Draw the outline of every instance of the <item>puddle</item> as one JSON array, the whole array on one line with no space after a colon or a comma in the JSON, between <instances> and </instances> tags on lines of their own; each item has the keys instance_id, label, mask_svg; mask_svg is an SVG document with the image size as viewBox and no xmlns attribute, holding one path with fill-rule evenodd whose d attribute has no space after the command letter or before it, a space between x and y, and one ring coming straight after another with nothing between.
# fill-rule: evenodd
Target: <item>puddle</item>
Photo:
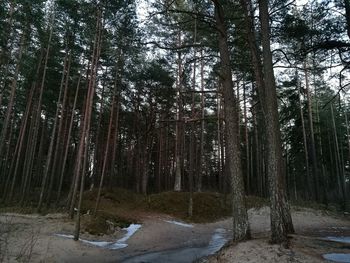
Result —
<instances>
[{"instance_id":1,"label":"puddle","mask_svg":"<svg viewBox=\"0 0 350 263\"><path fill-rule=\"evenodd\" d=\"M208 245L201 247L191 247L181 248L163 251L145 254L127 259L121 262L126 263L140 263L138 262L147 263L165 263L163 262L172 263L179 263L177 262L186 263L190 263L203 257L208 256L213 254L219 250L225 245L228 240L228 236L226 230L218 227L215 231Z\"/></svg>"},{"instance_id":2,"label":"puddle","mask_svg":"<svg viewBox=\"0 0 350 263\"><path fill-rule=\"evenodd\" d=\"M132 224L127 228L126 228L121 229L127 231L123 238L120 239L115 242L99 241L92 241L81 239L79 239L79 241L95 246L108 249L114 250L124 248L128 246L129 245L125 242L142 226L139 224ZM73 235L57 234L54 235L58 236L73 239Z\"/></svg>"},{"instance_id":3,"label":"puddle","mask_svg":"<svg viewBox=\"0 0 350 263\"><path fill-rule=\"evenodd\" d=\"M172 220L163 220L168 223L177 225L190 228L193 228L193 225L184 223L178 221Z\"/></svg>"},{"instance_id":4,"label":"puddle","mask_svg":"<svg viewBox=\"0 0 350 263\"><path fill-rule=\"evenodd\" d=\"M350 254L346 253L330 253L328 254L323 254L323 258L334 262L343 263L349 263L350 261ZM326 237L325 240L337 242L342 243L350 244L350 237L345 236L335 237L329 236L331 237Z\"/></svg>"},{"instance_id":5,"label":"puddle","mask_svg":"<svg viewBox=\"0 0 350 263\"><path fill-rule=\"evenodd\" d=\"M336 262L347 263L349 263L350 261L350 254L335 253L332 253L328 254L324 254L323 257L324 259Z\"/></svg>"}]
</instances>

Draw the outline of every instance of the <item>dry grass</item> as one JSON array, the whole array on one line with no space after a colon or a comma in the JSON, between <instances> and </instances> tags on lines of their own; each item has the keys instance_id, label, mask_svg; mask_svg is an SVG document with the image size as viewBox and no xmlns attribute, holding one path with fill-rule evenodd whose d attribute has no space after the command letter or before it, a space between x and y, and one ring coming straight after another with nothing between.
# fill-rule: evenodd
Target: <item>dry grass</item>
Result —
<instances>
[{"instance_id":1,"label":"dry grass","mask_svg":"<svg viewBox=\"0 0 350 263\"><path fill-rule=\"evenodd\" d=\"M193 193L193 215L190 219L187 214L189 201L189 192L165 192L146 196L121 188L115 188L111 190L104 189L101 194L101 199L98 212L96 216L91 215L94 209L97 195L97 190L89 191L85 191L82 211L83 215L82 222L83 230L94 235L110 234L116 228L122 228L127 226L131 223L140 223L146 215L155 214L166 214L183 220L188 222L201 223L212 222L231 216L231 209L230 196L214 192ZM251 196L247 197L247 207L260 207L267 204L266 199ZM23 213L31 213L36 212L35 207L27 207L23 208L15 207L8 207L4 208L0 208L0 211ZM45 210L44 213L51 212L58 212L58 210Z\"/></svg>"},{"instance_id":2,"label":"dry grass","mask_svg":"<svg viewBox=\"0 0 350 263\"><path fill-rule=\"evenodd\" d=\"M170 215L189 222L202 223L216 221L231 215L231 209L230 198L219 193L209 192L193 193L193 215L190 219L187 215L189 199L189 192L165 192L146 196L134 193L124 189L116 188L111 191L106 190L102 191L101 200L99 208L99 214L102 214L104 218L116 219L122 222L140 222L145 214L153 213ZM85 192L84 203L84 212L92 211L94 207L97 193L96 191ZM261 207L267 204L266 199L251 196L247 197L247 207Z\"/></svg>"},{"instance_id":3,"label":"dry grass","mask_svg":"<svg viewBox=\"0 0 350 263\"><path fill-rule=\"evenodd\" d=\"M198 223L211 222L230 216L231 210L228 202L224 200L223 195L216 193L206 192L193 194L193 215L190 219L187 213L188 209L189 199L189 193L185 192L165 192L163 193L155 194L149 196L148 205L149 212L150 211L172 215L175 217L180 218L186 221Z\"/></svg>"},{"instance_id":4,"label":"dry grass","mask_svg":"<svg viewBox=\"0 0 350 263\"><path fill-rule=\"evenodd\" d=\"M19 230L17 224L13 223L11 217L7 217L2 221L0 223L0 263L5 262L13 262L13 261L25 263L32 261L33 252L36 245L39 233L36 229L32 228L28 229L27 237L23 243L19 247L19 249L11 249L11 244L16 238L16 234Z\"/></svg>"}]
</instances>

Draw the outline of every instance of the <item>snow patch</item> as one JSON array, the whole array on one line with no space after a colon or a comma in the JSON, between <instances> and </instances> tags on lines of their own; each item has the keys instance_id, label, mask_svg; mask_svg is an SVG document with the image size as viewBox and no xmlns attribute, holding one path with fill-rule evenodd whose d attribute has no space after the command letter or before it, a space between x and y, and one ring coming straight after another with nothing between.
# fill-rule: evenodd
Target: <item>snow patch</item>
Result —
<instances>
[{"instance_id":1,"label":"snow patch","mask_svg":"<svg viewBox=\"0 0 350 263\"><path fill-rule=\"evenodd\" d=\"M350 237L346 236L338 236L340 237L328 236L330 237L326 237L325 240L327 240L337 242L345 243L350 244Z\"/></svg>"},{"instance_id":2,"label":"snow patch","mask_svg":"<svg viewBox=\"0 0 350 263\"><path fill-rule=\"evenodd\" d=\"M73 235L59 234L54 234L54 235L65 238L73 239L75 237Z\"/></svg>"},{"instance_id":3,"label":"snow patch","mask_svg":"<svg viewBox=\"0 0 350 263\"><path fill-rule=\"evenodd\" d=\"M333 253L329 253L331 254L324 254L323 257L324 259L332 261L337 262L345 263L350 262L350 254Z\"/></svg>"},{"instance_id":4,"label":"snow patch","mask_svg":"<svg viewBox=\"0 0 350 263\"><path fill-rule=\"evenodd\" d=\"M228 240L228 239L224 237L226 230L222 228L217 228L219 229L216 229L211 239L207 248L207 251L208 255L211 255L215 253L221 249L226 243Z\"/></svg>"},{"instance_id":5,"label":"snow patch","mask_svg":"<svg viewBox=\"0 0 350 263\"><path fill-rule=\"evenodd\" d=\"M164 220L165 222L177 225L184 227L193 228L193 225L184 223L178 221L172 220Z\"/></svg>"},{"instance_id":6,"label":"snow patch","mask_svg":"<svg viewBox=\"0 0 350 263\"><path fill-rule=\"evenodd\" d=\"M121 229L127 231L123 238L120 239L115 242L99 241L92 241L81 239L79 239L81 242L93 245L98 247L105 248L113 250L124 248L128 246L129 245L125 242L142 226L139 224L131 224L129 227ZM73 239L74 237L73 235L57 234L55 234L56 236Z\"/></svg>"},{"instance_id":7,"label":"snow patch","mask_svg":"<svg viewBox=\"0 0 350 263\"><path fill-rule=\"evenodd\" d=\"M222 228L217 228L214 232L208 244L204 246L196 247L189 245L185 247L167 250L156 252L147 253L129 258L123 261L125 263L148 262L161 263L165 262L172 263L179 262L186 263L197 262L200 258L208 256L213 254L220 250L225 244L229 240L224 236L228 236L226 230Z\"/></svg>"}]
</instances>

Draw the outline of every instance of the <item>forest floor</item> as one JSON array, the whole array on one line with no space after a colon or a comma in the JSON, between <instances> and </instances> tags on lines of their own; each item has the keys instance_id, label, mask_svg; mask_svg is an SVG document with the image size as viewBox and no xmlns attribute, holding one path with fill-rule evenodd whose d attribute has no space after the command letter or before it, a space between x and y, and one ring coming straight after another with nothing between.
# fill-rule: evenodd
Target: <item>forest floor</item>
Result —
<instances>
[{"instance_id":1,"label":"forest floor","mask_svg":"<svg viewBox=\"0 0 350 263\"><path fill-rule=\"evenodd\" d=\"M77 242L63 235L72 235L74 228L74 222L62 213L50 213L46 215L30 214L22 214L15 210L3 209L0 215L0 262L156 262L190 262L213 253L224 245L231 236L231 219L227 217L222 219L228 210L219 202L218 194L205 194L195 197L194 202L195 206L194 213L205 215L204 209L214 214L204 218L195 218L194 222L190 222L186 218L186 194L178 194L173 198L171 193L167 193L160 196L152 196L142 201L137 198L126 201L112 195L104 194L101 203L102 216L95 220L91 220L89 213L92 197L86 196L82 228L81 241ZM269 210L260 199L251 198L251 207L249 213L253 240L236 244L227 244L220 252L201 261L208 262L319 262L323 260L322 255L326 253L350 253L350 245L324 240L325 237L350 236L350 219L345 216L323 210L309 208L293 207L293 220L297 235L291 235L289 250L277 245L268 245L269 227ZM124 228L130 223L142 224L126 241ZM90 241L117 242L120 249L111 250L111 246L98 247L103 243L94 244L83 241ZM212 211L210 205L216 202L216 208ZM200 199L206 203L202 208ZM172 200L178 204L171 204ZM122 195L126 198L127 192ZM215 209L220 211L215 213Z\"/></svg>"}]
</instances>

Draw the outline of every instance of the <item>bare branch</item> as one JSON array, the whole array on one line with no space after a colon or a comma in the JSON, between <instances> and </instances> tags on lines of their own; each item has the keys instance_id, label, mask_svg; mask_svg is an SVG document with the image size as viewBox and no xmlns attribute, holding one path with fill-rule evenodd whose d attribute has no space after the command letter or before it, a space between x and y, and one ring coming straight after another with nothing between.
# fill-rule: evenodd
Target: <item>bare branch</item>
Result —
<instances>
[{"instance_id":1,"label":"bare branch","mask_svg":"<svg viewBox=\"0 0 350 263\"><path fill-rule=\"evenodd\" d=\"M157 47L161 49L168 50L180 50L192 48L197 47L208 47L208 45L203 44L199 43L193 44L187 44L179 46L173 47L163 46L158 43L159 42L154 41L150 41L150 42L141 43L141 44L146 45L155 45Z\"/></svg>"}]
</instances>

